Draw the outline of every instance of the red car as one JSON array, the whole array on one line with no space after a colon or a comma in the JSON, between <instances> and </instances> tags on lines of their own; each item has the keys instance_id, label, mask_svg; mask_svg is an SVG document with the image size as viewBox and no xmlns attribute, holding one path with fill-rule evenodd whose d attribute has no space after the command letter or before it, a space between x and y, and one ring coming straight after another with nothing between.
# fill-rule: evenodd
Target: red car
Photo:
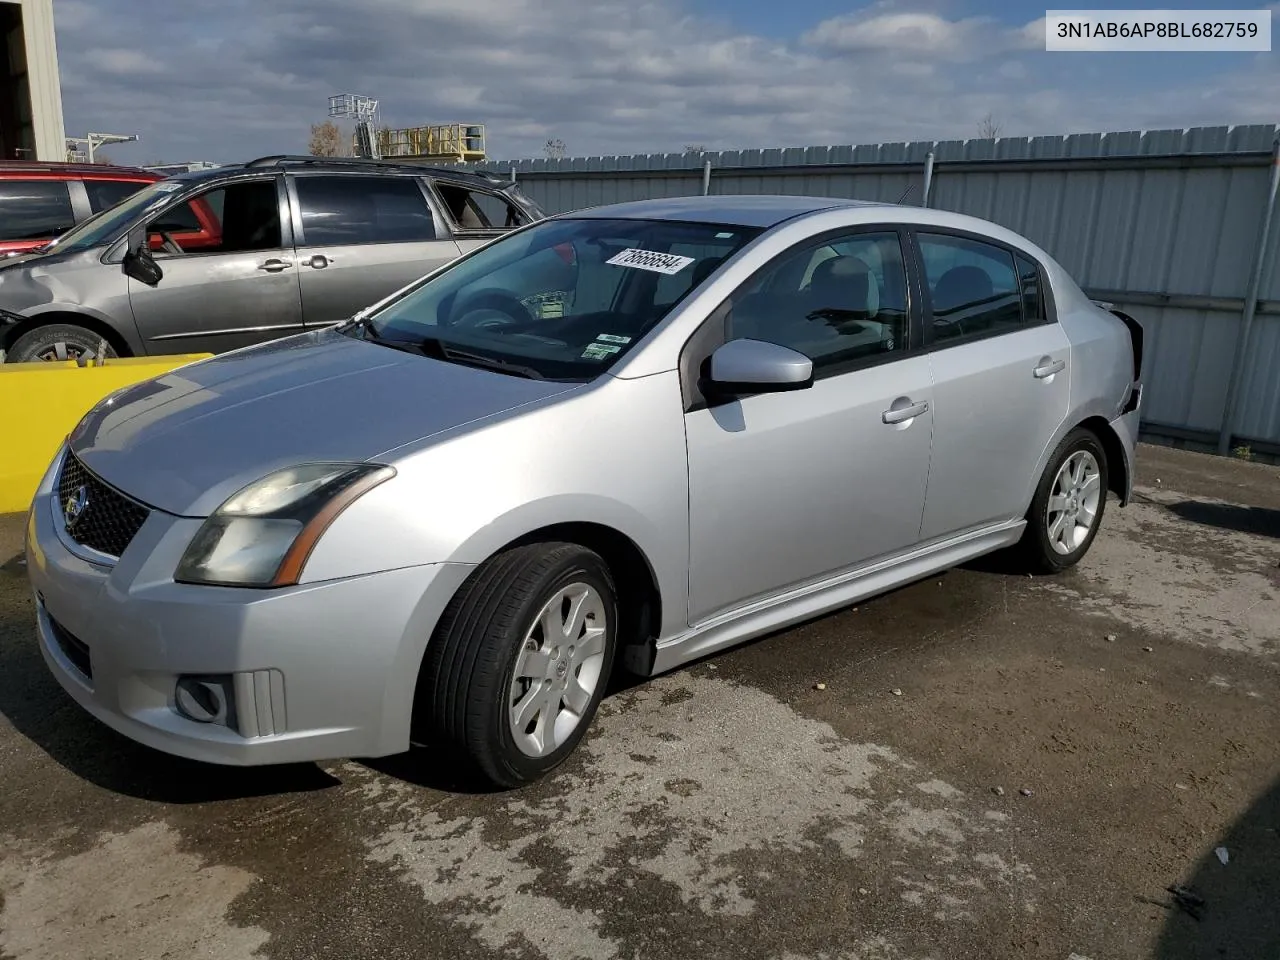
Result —
<instances>
[{"instance_id":1,"label":"red car","mask_svg":"<svg viewBox=\"0 0 1280 960\"><path fill-rule=\"evenodd\" d=\"M0 160L0 258L37 249L78 223L124 199L148 184L164 178L159 174L144 169L96 164Z\"/></svg>"}]
</instances>

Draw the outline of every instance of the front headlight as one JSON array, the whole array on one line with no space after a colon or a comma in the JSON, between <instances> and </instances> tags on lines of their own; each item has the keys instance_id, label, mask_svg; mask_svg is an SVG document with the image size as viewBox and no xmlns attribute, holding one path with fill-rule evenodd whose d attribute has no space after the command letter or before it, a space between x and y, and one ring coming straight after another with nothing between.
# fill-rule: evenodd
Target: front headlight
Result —
<instances>
[{"instance_id":1,"label":"front headlight","mask_svg":"<svg viewBox=\"0 0 1280 960\"><path fill-rule=\"evenodd\" d=\"M229 586L274 587L296 584L309 554L322 533L343 510L369 490L395 475L393 467L375 464L321 463L297 466L277 471L245 487L228 499L205 522L188 547L174 576L178 582Z\"/></svg>"}]
</instances>

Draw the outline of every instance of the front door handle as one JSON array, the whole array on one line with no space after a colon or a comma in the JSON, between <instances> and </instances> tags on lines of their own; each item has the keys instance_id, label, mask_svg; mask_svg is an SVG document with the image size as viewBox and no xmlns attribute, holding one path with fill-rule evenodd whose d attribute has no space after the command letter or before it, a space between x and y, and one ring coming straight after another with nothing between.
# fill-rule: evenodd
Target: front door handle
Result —
<instances>
[{"instance_id":1,"label":"front door handle","mask_svg":"<svg viewBox=\"0 0 1280 960\"><path fill-rule=\"evenodd\" d=\"M332 262L332 258L322 254L316 254L309 258L305 263L309 266L315 269L322 269L326 267Z\"/></svg>"},{"instance_id":2,"label":"front door handle","mask_svg":"<svg viewBox=\"0 0 1280 960\"><path fill-rule=\"evenodd\" d=\"M1062 360L1052 361L1047 357L1042 359L1039 363L1033 370L1033 375L1038 379L1045 379L1058 373L1065 369L1066 361Z\"/></svg>"},{"instance_id":3,"label":"front door handle","mask_svg":"<svg viewBox=\"0 0 1280 960\"><path fill-rule=\"evenodd\" d=\"M291 262L287 260L276 258L272 258L265 261L258 266L258 269L268 272L280 272L287 269L291 266Z\"/></svg>"},{"instance_id":4,"label":"front door handle","mask_svg":"<svg viewBox=\"0 0 1280 960\"><path fill-rule=\"evenodd\" d=\"M902 398L908 404L900 407L892 407L882 413L882 422L888 425L899 424L912 419L925 413L930 409L927 401L911 403L908 398Z\"/></svg>"}]
</instances>

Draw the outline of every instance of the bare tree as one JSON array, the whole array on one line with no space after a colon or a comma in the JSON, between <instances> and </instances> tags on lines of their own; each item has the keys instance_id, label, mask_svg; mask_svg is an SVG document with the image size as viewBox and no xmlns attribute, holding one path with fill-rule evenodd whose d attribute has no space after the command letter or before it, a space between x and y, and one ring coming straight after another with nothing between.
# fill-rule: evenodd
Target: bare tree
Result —
<instances>
[{"instance_id":1,"label":"bare tree","mask_svg":"<svg viewBox=\"0 0 1280 960\"><path fill-rule=\"evenodd\" d=\"M114 162L109 155L99 151L95 151L94 156L94 163L104 165L114 165Z\"/></svg>"},{"instance_id":2,"label":"bare tree","mask_svg":"<svg viewBox=\"0 0 1280 960\"><path fill-rule=\"evenodd\" d=\"M992 116L989 112L979 123L979 138L984 139L997 139L1000 135L1002 128L1002 124Z\"/></svg>"},{"instance_id":3,"label":"bare tree","mask_svg":"<svg viewBox=\"0 0 1280 960\"><path fill-rule=\"evenodd\" d=\"M330 157L341 156L345 154L345 138L340 127L331 120L318 124L312 124L310 129L309 152L312 156Z\"/></svg>"},{"instance_id":4,"label":"bare tree","mask_svg":"<svg viewBox=\"0 0 1280 960\"><path fill-rule=\"evenodd\" d=\"M702 153L706 152L706 147L704 144L695 143L691 144L685 144L683 148L685 153Z\"/></svg>"},{"instance_id":5,"label":"bare tree","mask_svg":"<svg viewBox=\"0 0 1280 960\"><path fill-rule=\"evenodd\" d=\"M560 159L566 156L567 148L563 140L558 138L549 138L544 145L544 153L550 159Z\"/></svg>"}]
</instances>

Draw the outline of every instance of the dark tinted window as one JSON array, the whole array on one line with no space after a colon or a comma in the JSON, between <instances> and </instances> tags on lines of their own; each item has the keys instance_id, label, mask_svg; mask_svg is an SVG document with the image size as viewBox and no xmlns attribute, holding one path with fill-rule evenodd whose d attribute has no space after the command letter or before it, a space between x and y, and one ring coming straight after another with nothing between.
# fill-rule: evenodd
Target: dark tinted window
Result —
<instances>
[{"instance_id":1,"label":"dark tinted window","mask_svg":"<svg viewBox=\"0 0 1280 960\"><path fill-rule=\"evenodd\" d=\"M963 238L920 233L919 240L933 312L934 336L936 340L1012 332L1022 326L1022 307L1012 253L1002 248Z\"/></svg>"},{"instance_id":2,"label":"dark tinted window","mask_svg":"<svg viewBox=\"0 0 1280 960\"><path fill-rule=\"evenodd\" d=\"M72 227L75 223L66 182L49 180L0 180L0 240L17 240L38 239L55 236Z\"/></svg>"},{"instance_id":3,"label":"dark tinted window","mask_svg":"<svg viewBox=\"0 0 1280 960\"><path fill-rule=\"evenodd\" d=\"M432 214L417 180L407 177L335 176L300 176L295 181L302 216L303 242L308 245L337 245L426 241L436 237Z\"/></svg>"},{"instance_id":4,"label":"dark tinted window","mask_svg":"<svg viewBox=\"0 0 1280 960\"><path fill-rule=\"evenodd\" d=\"M283 244L277 188L273 179L237 183L207 191L186 202L164 211L148 226L153 232L164 231L187 253L225 253L277 249ZM161 238L153 236L151 245L158 253L161 248Z\"/></svg>"},{"instance_id":5,"label":"dark tinted window","mask_svg":"<svg viewBox=\"0 0 1280 960\"><path fill-rule=\"evenodd\" d=\"M88 195L91 211L95 213L110 207L130 196L148 184L141 182L132 181L83 180L84 186Z\"/></svg>"},{"instance_id":6,"label":"dark tinted window","mask_svg":"<svg viewBox=\"0 0 1280 960\"><path fill-rule=\"evenodd\" d=\"M901 248L897 233L868 233L853 235L782 254L730 298L729 337L759 339L789 347L809 356L818 368L907 349L906 285Z\"/></svg>"},{"instance_id":7,"label":"dark tinted window","mask_svg":"<svg viewBox=\"0 0 1280 960\"><path fill-rule=\"evenodd\" d=\"M1040 280L1039 269L1033 261L1019 254L1016 258L1022 297L1024 322L1030 324L1047 320Z\"/></svg>"}]
</instances>

